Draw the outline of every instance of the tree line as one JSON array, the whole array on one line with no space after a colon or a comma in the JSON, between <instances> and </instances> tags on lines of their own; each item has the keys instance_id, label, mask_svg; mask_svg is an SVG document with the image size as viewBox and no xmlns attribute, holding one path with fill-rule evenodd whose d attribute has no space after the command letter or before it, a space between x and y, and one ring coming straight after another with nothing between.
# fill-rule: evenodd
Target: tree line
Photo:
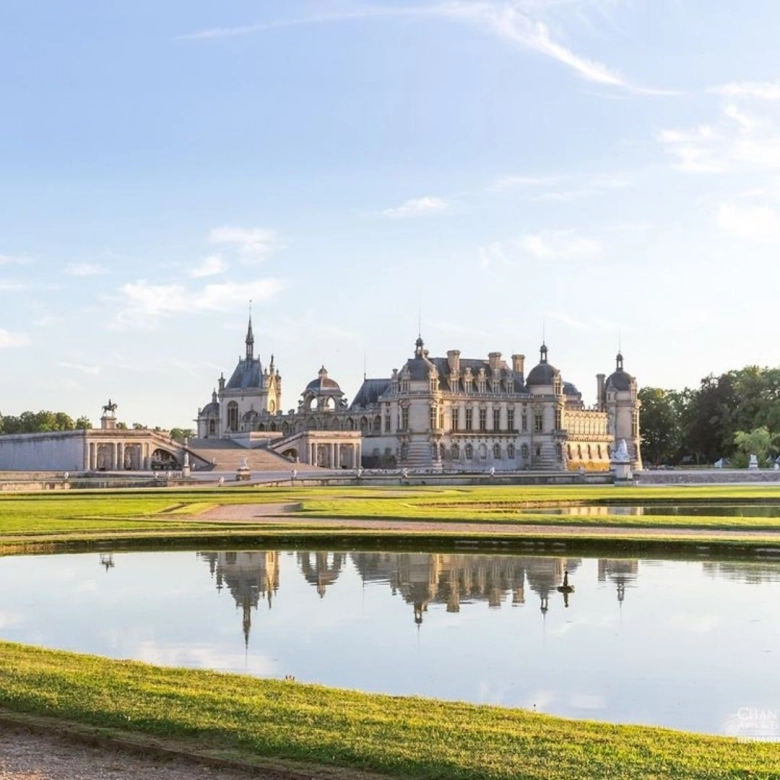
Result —
<instances>
[{"instance_id":1,"label":"tree line","mask_svg":"<svg viewBox=\"0 0 780 780\"><path fill-rule=\"evenodd\" d=\"M747 465L749 454L756 454L762 466L769 465L780 452L780 369L748 366L739 370L732 370L717 376L711 375L702 379L698 388L679 391L650 387L640 389L641 410L640 425L644 461L651 465L712 464L722 458L737 467Z\"/></svg>"},{"instance_id":2,"label":"tree line","mask_svg":"<svg viewBox=\"0 0 780 780\"><path fill-rule=\"evenodd\" d=\"M92 429L91 421L84 415L74 420L68 413L43 410L38 412L26 411L17 416L0 414L0 435L9 434L40 433ZM195 434L194 430L187 428L172 428L169 433L171 438L181 441L194 438ZM140 430L149 427L139 423L134 423L130 426L123 422L118 422L116 426L118 430ZM151 430L165 432L159 426Z\"/></svg>"}]
</instances>

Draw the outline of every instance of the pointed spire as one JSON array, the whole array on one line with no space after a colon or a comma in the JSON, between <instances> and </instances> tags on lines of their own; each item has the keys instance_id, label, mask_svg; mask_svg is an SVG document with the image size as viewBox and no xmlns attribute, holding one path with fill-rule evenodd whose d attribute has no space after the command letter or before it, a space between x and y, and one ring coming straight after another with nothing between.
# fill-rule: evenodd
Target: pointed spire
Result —
<instances>
[{"instance_id":1,"label":"pointed spire","mask_svg":"<svg viewBox=\"0 0 780 780\"><path fill-rule=\"evenodd\" d=\"M540 363L546 364L547 362L548 349L546 345L543 340L543 342L540 348Z\"/></svg>"},{"instance_id":2,"label":"pointed spire","mask_svg":"<svg viewBox=\"0 0 780 780\"><path fill-rule=\"evenodd\" d=\"M250 299L250 309L246 339L246 360L254 360L254 340L252 324L251 301Z\"/></svg>"}]
</instances>

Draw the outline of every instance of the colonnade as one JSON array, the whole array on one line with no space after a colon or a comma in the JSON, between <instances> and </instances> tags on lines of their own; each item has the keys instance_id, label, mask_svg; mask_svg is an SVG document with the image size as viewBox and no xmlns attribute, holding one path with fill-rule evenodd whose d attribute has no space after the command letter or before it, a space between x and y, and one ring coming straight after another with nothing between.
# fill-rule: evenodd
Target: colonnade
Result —
<instances>
[{"instance_id":1,"label":"colonnade","mask_svg":"<svg viewBox=\"0 0 780 780\"><path fill-rule=\"evenodd\" d=\"M360 443L320 442L309 442L309 464L329 468L342 468L353 469L358 468L361 462Z\"/></svg>"},{"instance_id":2,"label":"colonnade","mask_svg":"<svg viewBox=\"0 0 780 780\"><path fill-rule=\"evenodd\" d=\"M151 466L151 453L152 443L146 442L127 444L121 441L97 442L88 442L88 447L85 452L85 470L122 470L126 468L132 470L149 470Z\"/></svg>"}]
</instances>

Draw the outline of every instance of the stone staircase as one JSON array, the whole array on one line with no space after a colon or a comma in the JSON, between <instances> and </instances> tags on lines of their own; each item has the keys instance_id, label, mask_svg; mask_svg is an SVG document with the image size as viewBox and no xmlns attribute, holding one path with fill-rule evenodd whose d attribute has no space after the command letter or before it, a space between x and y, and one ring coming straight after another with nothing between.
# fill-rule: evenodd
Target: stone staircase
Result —
<instances>
[{"instance_id":1,"label":"stone staircase","mask_svg":"<svg viewBox=\"0 0 780 780\"><path fill-rule=\"evenodd\" d=\"M250 471L288 471L295 467L289 460L265 448L248 449L226 439L194 439L189 442L188 448L192 455L203 461L217 471L236 471L245 459ZM193 464L197 469L199 464Z\"/></svg>"}]
</instances>

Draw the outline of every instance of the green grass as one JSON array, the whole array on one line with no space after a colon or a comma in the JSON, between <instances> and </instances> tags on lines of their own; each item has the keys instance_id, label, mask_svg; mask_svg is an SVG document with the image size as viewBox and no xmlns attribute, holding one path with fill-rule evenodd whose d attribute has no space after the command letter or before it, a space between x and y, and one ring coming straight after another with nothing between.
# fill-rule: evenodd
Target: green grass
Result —
<instances>
[{"instance_id":1,"label":"green grass","mask_svg":"<svg viewBox=\"0 0 780 780\"><path fill-rule=\"evenodd\" d=\"M536 778L547 780L590 780L594 778L780 778L780 746L775 744L741 744L732 739L690 735L663 729L611 725L567 720L524 711L418 699L370 695L303 684L189 670L169 669L0 643L0 705L18 712L44 714L117 734L132 733L168 738L213 755L253 762L260 756L377 771L404 778Z\"/></svg>"},{"instance_id":2,"label":"green grass","mask_svg":"<svg viewBox=\"0 0 780 780\"><path fill-rule=\"evenodd\" d=\"M0 706L112 734L171 740L187 749L254 763L268 758L375 771L404 778L535 778L575 780L595 778L780 778L780 744L740 744L734 740L655 729L566 720L523 711L417 699L367 695L302 684L188 670L169 669L0 643ZM67 544L112 544L133 539L148 545L180 540L239 545L275 538L290 544L297 538L349 541L358 538L383 543L433 544L464 537L457 521L584 525L594 529L629 525L639 540L645 527L683 526L701 531L695 543L707 541L723 528L780 530L780 522L772 518L584 516L519 516L528 507L623 504L635 501L670 502L777 501L780 515L780 488L723 486L653 488L575 487L480 487L304 488L297 487L116 491L0 495L0 550L18 551L48 543L53 551ZM198 518L215 504L301 504L295 523L207 523ZM387 534L382 519L438 520L441 530ZM375 530L355 532L336 528L322 518L374 518ZM635 542L599 536L598 544L624 551ZM768 546L765 540L751 539L744 546ZM667 543L686 549L670 536Z\"/></svg>"}]
</instances>

